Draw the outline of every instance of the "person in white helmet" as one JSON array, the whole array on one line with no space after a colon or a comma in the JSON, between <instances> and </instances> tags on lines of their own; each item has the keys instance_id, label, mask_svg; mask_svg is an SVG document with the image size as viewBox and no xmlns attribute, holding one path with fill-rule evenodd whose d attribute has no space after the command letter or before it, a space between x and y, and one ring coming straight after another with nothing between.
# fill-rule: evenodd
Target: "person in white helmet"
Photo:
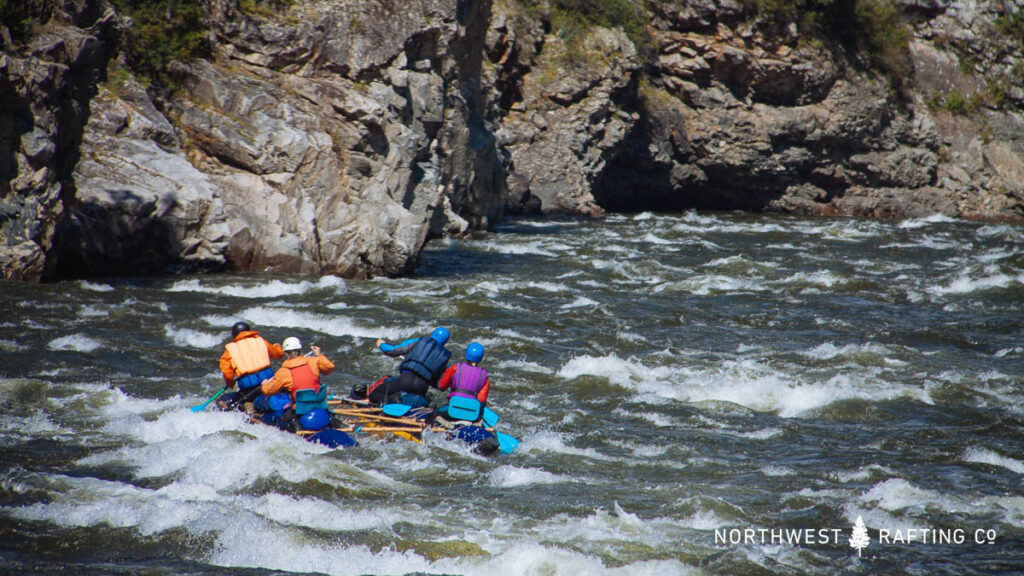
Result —
<instances>
[{"instance_id":1,"label":"person in white helmet","mask_svg":"<svg viewBox=\"0 0 1024 576\"><path fill-rule=\"evenodd\" d=\"M284 354L285 358L281 368L277 370L273 377L263 381L261 386L264 397L269 397L283 391L289 393L294 407L296 400L296 394L302 390L309 390L315 393L320 392L321 384L320 380L321 376L332 372L336 366L321 352L321 347L315 345L309 346L314 356L310 357L302 355L302 345L299 339L295 337L287 337L283 343ZM295 416L294 409L287 410L281 420L281 426L287 426Z\"/></svg>"},{"instance_id":2,"label":"person in white helmet","mask_svg":"<svg viewBox=\"0 0 1024 576\"><path fill-rule=\"evenodd\" d=\"M277 370L273 377L262 382L262 391L264 395L271 396L283 390L289 393L294 398L297 390L310 389L318 393L320 386L320 376L328 374L334 370L335 366L326 356L321 353L321 348L316 345L309 346L314 357L308 357L301 354L302 346L300 340L295 337L287 337L283 343L284 361L281 368Z\"/></svg>"}]
</instances>

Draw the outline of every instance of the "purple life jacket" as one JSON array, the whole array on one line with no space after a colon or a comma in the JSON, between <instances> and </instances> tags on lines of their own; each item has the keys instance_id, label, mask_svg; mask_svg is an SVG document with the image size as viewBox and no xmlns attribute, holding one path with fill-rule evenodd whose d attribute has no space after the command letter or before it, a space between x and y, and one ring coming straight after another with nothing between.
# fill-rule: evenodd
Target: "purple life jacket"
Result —
<instances>
[{"instance_id":1,"label":"purple life jacket","mask_svg":"<svg viewBox=\"0 0 1024 576\"><path fill-rule=\"evenodd\" d=\"M453 396L461 396L475 399L477 394L483 387L487 379L488 375L487 371L479 367L472 366L465 363L460 363L456 365L456 371L452 380L449 398Z\"/></svg>"}]
</instances>

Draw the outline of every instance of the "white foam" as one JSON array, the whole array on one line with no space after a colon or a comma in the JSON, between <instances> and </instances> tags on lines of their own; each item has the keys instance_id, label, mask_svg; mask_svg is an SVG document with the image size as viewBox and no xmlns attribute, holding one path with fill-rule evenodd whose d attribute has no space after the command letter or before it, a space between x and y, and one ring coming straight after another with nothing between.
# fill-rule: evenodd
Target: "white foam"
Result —
<instances>
[{"instance_id":1,"label":"white foam","mask_svg":"<svg viewBox=\"0 0 1024 576\"><path fill-rule=\"evenodd\" d=\"M975 232L975 236L982 238L992 238L1018 242L1024 242L1024 229L1017 226L1009 225L988 225L978 228Z\"/></svg>"},{"instance_id":2,"label":"white foam","mask_svg":"<svg viewBox=\"0 0 1024 576\"><path fill-rule=\"evenodd\" d=\"M767 440L779 437L785 432L779 428L765 428L765 429L749 432L745 432L738 434L739 436L755 440Z\"/></svg>"},{"instance_id":3,"label":"white foam","mask_svg":"<svg viewBox=\"0 0 1024 576\"><path fill-rule=\"evenodd\" d=\"M554 370L548 367L536 363L523 360L502 360L497 363L498 368L507 368L522 371L540 374L554 374Z\"/></svg>"},{"instance_id":4,"label":"white foam","mask_svg":"<svg viewBox=\"0 0 1024 576\"><path fill-rule=\"evenodd\" d=\"M966 294L988 290L995 288L1006 288L1016 285L1024 285L1024 274L1013 276L1002 272L995 266L986 266L981 272L972 276L970 271L962 272L954 279L945 285L928 287L927 291L938 296Z\"/></svg>"},{"instance_id":5,"label":"white foam","mask_svg":"<svg viewBox=\"0 0 1024 576\"><path fill-rule=\"evenodd\" d=\"M84 305L79 311L78 316L85 319L105 316L109 314L109 310L93 305Z\"/></svg>"},{"instance_id":6,"label":"white foam","mask_svg":"<svg viewBox=\"0 0 1024 576\"><path fill-rule=\"evenodd\" d=\"M1018 346L1013 347L1001 349L994 354L994 357L998 358L1002 358L1011 355L1019 355L1024 354L1024 347Z\"/></svg>"},{"instance_id":7,"label":"white foam","mask_svg":"<svg viewBox=\"0 0 1024 576\"><path fill-rule=\"evenodd\" d=\"M208 350L217 348L226 342L224 335L200 331L187 328L177 328L168 323L164 328L165 335L175 346Z\"/></svg>"},{"instance_id":8,"label":"white foam","mask_svg":"<svg viewBox=\"0 0 1024 576\"><path fill-rule=\"evenodd\" d=\"M635 360L623 360L616 355L612 354L603 357L581 356L570 359L557 373L558 378L572 379L585 375L603 376L608 379L610 383L631 387L629 383L639 379L648 372L647 368Z\"/></svg>"},{"instance_id":9,"label":"white foam","mask_svg":"<svg viewBox=\"0 0 1024 576\"><path fill-rule=\"evenodd\" d=\"M554 432L537 432L523 437L516 453L525 453L546 452L584 457L599 460L610 460L612 459L590 448L577 448L566 445L564 435Z\"/></svg>"},{"instance_id":10,"label":"white foam","mask_svg":"<svg viewBox=\"0 0 1024 576\"><path fill-rule=\"evenodd\" d=\"M611 541L621 541L626 538L632 541L642 541L650 545L666 542L674 535L679 535L680 529L676 522L656 518L642 519L634 513L627 512L615 501L611 511L601 508L587 517L573 517L563 514L548 518L544 525L538 529L540 538L573 543L585 549Z\"/></svg>"},{"instance_id":11,"label":"white foam","mask_svg":"<svg viewBox=\"0 0 1024 576\"><path fill-rule=\"evenodd\" d=\"M86 477L81 478L56 475L47 475L40 481L45 482L50 495L46 502L8 509L8 513L17 518L36 521L47 521L63 527L87 527L104 525L115 528L134 528L143 535L150 535L183 526L191 526L200 523L203 517L202 508L193 504L180 502L170 503L163 500L157 491L138 488L128 484Z\"/></svg>"},{"instance_id":12,"label":"white foam","mask_svg":"<svg viewBox=\"0 0 1024 576\"><path fill-rule=\"evenodd\" d=\"M500 242L484 242L476 246L489 252L505 254L558 257L558 253L562 249L553 245L537 241L535 242L512 243Z\"/></svg>"},{"instance_id":13,"label":"white foam","mask_svg":"<svg viewBox=\"0 0 1024 576\"><path fill-rule=\"evenodd\" d=\"M40 438L48 438L63 437L73 435L74 431L66 429L53 421L47 413L38 412L29 416L22 416L7 414L0 421L0 432L3 432L3 438L0 442L5 443L15 437Z\"/></svg>"},{"instance_id":14,"label":"white foam","mask_svg":"<svg viewBox=\"0 0 1024 576\"><path fill-rule=\"evenodd\" d=\"M191 292L224 295L239 298L262 299L278 298L284 296L303 294L312 290L321 290L332 289L339 293L345 286L345 281L339 277L331 276L324 276L313 282L306 280L295 282L276 280L264 281L252 286L228 285L224 286L208 285L197 279L179 280L166 290L170 292Z\"/></svg>"},{"instance_id":15,"label":"white foam","mask_svg":"<svg viewBox=\"0 0 1024 576\"><path fill-rule=\"evenodd\" d=\"M762 292L768 290L755 278L745 278L723 275L695 275L684 280L667 284L672 288L679 291L688 292L694 295L705 296L714 294L727 293Z\"/></svg>"},{"instance_id":16,"label":"white foam","mask_svg":"<svg viewBox=\"0 0 1024 576\"><path fill-rule=\"evenodd\" d=\"M373 530L390 531L396 523L409 520L407 511L383 506L376 502L367 502L364 506L357 502L346 502L344 506L314 498L298 498L288 495L272 493L258 498L248 509L257 514L280 525L287 525L339 532Z\"/></svg>"},{"instance_id":17,"label":"white foam","mask_svg":"<svg viewBox=\"0 0 1024 576\"><path fill-rule=\"evenodd\" d=\"M905 229L918 229L932 224L943 223L952 223L958 221L943 214L935 214L930 216L919 218L903 220L898 224L898 228Z\"/></svg>"},{"instance_id":18,"label":"white foam","mask_svg":"<svg viewBox=\"0 0 1024 576\"><path fill-rule=\"evenodd\" d=\"M80 281L79 284L80 287L85 290L97 292L111 292L115 290L113 286L106 284L97 283L88 281Z\"/></svg>"},{"instance_id":19,"label":"white foam","mask_svg":"<svg viewBox=\"0 0 1024 576\"><path fill-rule=\"evenodd\" d=\"M762 467L761 471L765 476L774 477L792 476L796 474L795 470L789 467L772 465L767 465Z\"/></svg>"},{"instance_id":20,"label":"white foam","mask_svg":"<svg viewBox=\"0 0 1024 576\"><path fill-rule=\"evenodd\" d=\"M966 451L963 457L964 462L971 462L987 464L1004 468L1012 471L1018 474L1024 474L1024 461L1018 460L1004 456L992 450L978 447L970 447Z\"/></svg>"},{"instance_id":21,"label":"white foam","mask_svg":"<svg viewBox=\"0 0 1024 576\"><path fill-rule=\"evenodd\" d=\"M0 339L0 351L7 352L13 352L15 353L28 351L29 347L12 340Z\"/></svg>"},{"instance_id":22,"label":"white foam","mask_svg":"<svg viewBox=\"0 0 1024 576\"><path fill-rule=\"evenodd\" d=\"M842 281L841 279L832 272L827 270L820 270L810 273L799 272L779 281L778 284L803 286L806 285L817 286L825 288L832 288Z\"/></svg>"},{"instance_id":23,"label":"white foam","mask_svg":"<svg viewBox=\"0 0 1024 576\"><path fill-rule=\"evenodd\" d=\"M550 282L530 282L525 285L530 288L538 289L547 292L556 293L567 292L567 286L563 284L558 284Z\"/></svg>"},{"instance_id":24,"label":"white foam","mask_svg":"<svg viewBox=\"0 0 1024 576\"><path fill-rule=\"evenodd\" d=\"M640 417L644 420L652 424L657 427L672 427L680 425L677 421L660 413L654 412L642 412L634 414Z\"/></svg>"},{"instance_id":25,"label":"white foam","mask_svg":"<svg viewBox=\"0 0 1024 576\"><path fill-rule=\"evenodd\" d=\"M720 517L712 510L705 510L701 509L688 517L678 521L680 526L703 531L710 531L728 526L733 523Z\"/></svg>"},{"instance_id":26,"label":"white foam","mask_svg":"<svg viewBox=\"0 0 1024 576\"><path fill-rule=\"evenodd\" d=\"M649 233L644 236L643 241L646 243L658 245L672 245L675 243L673 241L662 238L652 233Z\"/></svg>"},{"instance_id":27,"label":"white foam","mask_svg":"<svg viewBox=\"0 0 1024 576\"><path fill-rule=\"evenodd\" d=\"M350 318L336 314L324 314L281 307L252 307L235 315L229 316L206 316L201 319L210 326L229 328L239 317L248 319L255 326L261 329L266 327L286 329L288 333L318 332L335 336L348 336L371 339L381 338L390 339L404 338L431 330L433 326L426 324L408 327L394 326L361 326ZM278 329L279 335L284 333Z\"/></svg>"},{"instance_id":28,"label":"white foam","mask_svg":"<svg viewBox=\"0 0 1024 576\"><path fill-rule=\"evenodd\" d=\"M618 331L615 334L616 338L625 342L638 343L646 342L647 338L643 335L634 332Z\"/></svg>"},{"instance_id":29,"label":"white foam","mask_svg":"<svg viewBox=\"0 0 1024 576\"><path fill-rule=\"evenodd\" d=\"M894 385L873 375L878 369L826 375L827 379L822 381L795 382L791 372L750 358L722 361L719 365L697 370L666 365L649 367L634 358L622 359L614 355L601 357L582 356L571 359L556 374L559 378L572 379L585 375L604 377L611 383L637 391L644 402L657 403L667 399L691 402L724 401L761 412L772 412L784 417L798 417L842 400L859 399L881 401L905 397L927 402L926 392L920 387Z\"/></svg>"},{"instance_id":30,"label":"white foam","mask_svg":"<svg viewBox=\"0 0 1024 576\"><path fill-rule=\"evenodd\" d=\"M220 537L218 552L210 559L212 563L225 566L251 567L292 572L312 572L340 576L371 574L383 576L398 576L410 573L448 573L466 576L534 576L541 574L548 576L684 576L700 572L676 560L659 560L635 562L620 566L608 567L596 556L541 544L517 541L484 557L441 558L432 562L412 551L401 552L388 548L376 553L363 546L348 546L332 541L310 541L293 532L269 536L257 547L246 543L246 534L238 533L236 542ZM495 544L486 542L493 549Z\"/></svg>"},{"instance_id":31,"label":"white foam","mask_svg":"<svg viewBox=\"0 0 1024 576\"><path fill-rule=\"evenodd\" d=\"M866 480L878 475L885 476L895 476L895 471L888 467L876 464L861 467L856 469L831 472L829 476L839 482L843 483L858 482Z\"/></svg>"},{"instance_id":32,"label":"white foam","mask_svg":"<svg viewBox=\"0 0 1024 576\"><path fill-rule=\"evenodd\" d=\"M56 351L92 352L102 347L105 344L100 340L81 334L73 334L54 339L48 343L48 349Z\"/></svg>"},{"instance_id":33,"label":"white foam","mask_svg":"<svg viewBox=\"0 0 1024 576\"><path fill-rule=\"evenodd\" d=\"M801 355L820 360L831 360L837 358L847 358L862 355L868 355L884 357L890 351L884 346L873 343L857 344L849 344L841 346L835 346L832 342L827 342L817 346L812 349L800 352Z\"/></svg>"},{"instance_id":34,"label":"white foam","mask_svg":"<svg viewBox=\"0 0 1024 576\"><path fill-rule=\"evenodd\" d=\"M490 485L501 488L521 487L525 486L573 482L578 480L554 474L538 468L524 468L507 465L503 465L490 471L487 476Z\"/></svg>"},{"instance_id":35,"label":"white foam","mask_svg":"<svg viewBox=\"0 0 1024 576\"><path fill-rule=\"evenodd\" d=\"M581 296L570 302L559 307L562 309L569 309L587 307L597 306L598 302L595 301L586 297Z\"/></svg>"},{"instance_id":36,"label":"white foam","mask_svg":"<svg viewBox=\"0 0 1024 576\"><path fill-rule=\"evenodd\" d=\"M866 493L860 497L860 501L872 503L884 510L891 512L908 510L916 512L925 512L931 507L936 507L947 513L966 511L974 506L954 496L944 494L931 490L923 489L902 478L893 478L881 482L875 485Z\"/></svg>"}]
</instances>

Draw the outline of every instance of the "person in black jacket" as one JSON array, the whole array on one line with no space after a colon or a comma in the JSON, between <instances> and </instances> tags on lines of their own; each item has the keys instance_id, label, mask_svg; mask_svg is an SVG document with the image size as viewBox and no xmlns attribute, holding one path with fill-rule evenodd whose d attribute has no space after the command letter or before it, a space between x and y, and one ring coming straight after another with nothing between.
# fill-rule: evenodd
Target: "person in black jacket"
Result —
<instances>
[{"instance_id":1,"label":"person in black jacket","mask_svg":"<svg viewBox=\"0 0 1024 576\"><path fill-rule=\"evenodd\" d=\"M404 358L399 365L399 376L379 380L368 388L367 395L370 401L379 404L396 401L413 406L424 406L428 404L426 393L431 386L436 387L439 379L447 368L451 353L445 346L451 333L445 328L438 327L429 336L404 341L396 345L391 344L382 339L376 340L376 346L387 356Z\"/></svg>"}]
</instances>

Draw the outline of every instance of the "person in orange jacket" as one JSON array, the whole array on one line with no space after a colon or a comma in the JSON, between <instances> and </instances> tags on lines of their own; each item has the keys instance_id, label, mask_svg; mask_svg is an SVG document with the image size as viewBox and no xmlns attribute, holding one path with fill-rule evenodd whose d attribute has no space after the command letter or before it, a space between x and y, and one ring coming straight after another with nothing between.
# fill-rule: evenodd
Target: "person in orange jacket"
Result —
<instances>
[{"instance_id":1,"label":"person in orange jacket","mask_svg":"<svg viewBox=\"0 0 1024 576\"><path fill-rule=\"evenodd\" d=\"M285 408L277 424L284 429L296 430L295 422L298 410L297 395L298 391L309 390L315 394L321 391L320 376L331 373L336 366L321 353L320 347L315 345L310 346L314 356L308 357L301 354L302 345L297 337L288 337L283 344L285 359L281 367L273 377L262 382L261 389L269 407L269 398L284 391L291 397L291 404ZM321 404L318 408L325 410L329 407L324 400L320 400ZM262 409L262 401L257 401L253 407L258 410ZM301 407L307 412L317 408L308 405Z\"/></svg>"},{"instance_id":2,"label":"person in orange jacket","mask_svg":"<svg viewBox=\"0 0 1024 576\"><path fill-rule=\"evenodd\" d=\"M270 360L282 358L285 352L280 344L270 343L259 335L257 331L252 331L248 323L242 321L233 325L232 330L233 341L225 345L225 350L220 359L220 367L227 389L238 383L239 392L232 404L236 405L250 401L260 394L260 384L274 374L270 367Z\"/></svg>"},{"instance_id":3,"label":"person in orange jacket","mask_svg":"<svg viewBox=\"0 0 1024 576\"><path fill-rule=\"evenodd\" d=\"M297 390L308 389L318 393L320 388L320 376L330 374L336 366L321 352L321 347L314 345L310 346L314 356L308 357L301 355L301 343L297 337L290 337L285 339L283 347L285 358L281 368L270 378L264 380L261 386L263 395L271 396L284 390L289 393L294 403Z\"/></svg>"}]
</instances>

